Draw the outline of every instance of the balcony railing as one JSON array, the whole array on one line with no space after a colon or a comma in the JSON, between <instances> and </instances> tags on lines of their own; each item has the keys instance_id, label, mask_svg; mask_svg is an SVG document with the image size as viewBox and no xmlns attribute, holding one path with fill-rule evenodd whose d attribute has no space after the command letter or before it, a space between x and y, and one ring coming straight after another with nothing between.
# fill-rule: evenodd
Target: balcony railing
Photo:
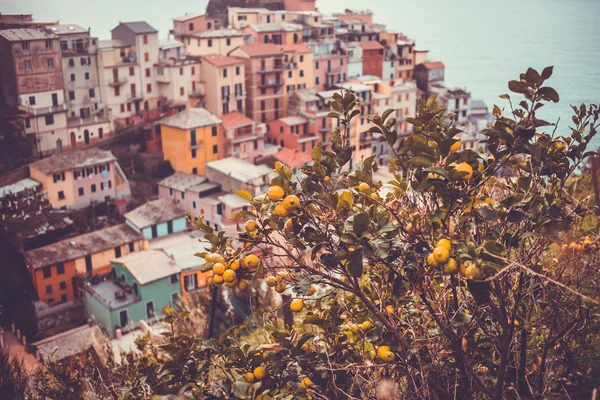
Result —
<instances>
[{"instance_id":1,"label":"balcony railing","mask_svg":"<svg viewBox=\"0 0 600 400\"><path fill-rule=\"evenodd\" d=\"M141 93L129 93L127 97L128 101L134 101L141 100L143 97Z\"/></svg>"},{"instance_id":2,"label":"balcony railing","mask_svg":"<svg viewBox=\"0 0 600 400\"><path fill-rule=\"evenodd\" d=\"M268 81L262 82L259 85L259 87L263 88L272 87L278 87L283 86L283 81L269 80Z\"/></svg>"},{"instance_id":3,"label":"balcony railing","mask_svg":"<svg viewBox=\"0 0 600 400\"><path fill-rule=\"evenodd\" d=\"M239 99L246 97L247 94L246 91L242 91L244 92L236 92L235 95L236 98Z\"/></svg>"},{"instance_id":4,"label":"balcony railing","mask_svg":"<svg viewBox=\"0 0 600 400\"><path fill-rule=\"evenodd\" d=\"M39 116L53 113L66 111L68 108L68 104L60 104L60 105L45 107L39 107L39 108L28 106L20 106L19 108L23 111L27 112L35 116Z\"/></svg>"},{"instance_id":5,"label":"balcony railing","mask_svg":"<svg viewBox=\"0 0 600 400\"><path fill-rule=\"evenodd\" d=\"M126 77L123 77L114 79L114 77L113 80L109 82L109 86L114 87L122 86L123 85L127 83L127 79Z\"/></svg>"},{"instance_id":6,"label":"balcony railing","mask_svg":"<svg viewBox=\"0 0 600 400\"><path fill-rule=\"evenodd\" d=\"M259 69L259 73L264 73L281 72L285 71L287 68L287 64L276 64L271 67L267 67Z\"/></svg>"}]
</instances>

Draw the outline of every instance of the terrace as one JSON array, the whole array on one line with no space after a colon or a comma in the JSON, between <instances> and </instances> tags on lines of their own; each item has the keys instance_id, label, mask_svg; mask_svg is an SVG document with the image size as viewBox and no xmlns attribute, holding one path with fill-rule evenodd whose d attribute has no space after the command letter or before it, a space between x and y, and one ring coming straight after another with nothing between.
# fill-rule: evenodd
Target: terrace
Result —
<instances>
[{"instance_id":1,"label":"terrace","mask_svg":"<svg viewBox=\"0 0 600 400\"><path fill-rule=\"evenodd\" d=\"M87 282L85 286L85 290L107 307L111 311L119 309L141 301L141 297L129 286L117 279L112 279L106 276L99 281L93 279Z\"/></svg>"}]
</instances>

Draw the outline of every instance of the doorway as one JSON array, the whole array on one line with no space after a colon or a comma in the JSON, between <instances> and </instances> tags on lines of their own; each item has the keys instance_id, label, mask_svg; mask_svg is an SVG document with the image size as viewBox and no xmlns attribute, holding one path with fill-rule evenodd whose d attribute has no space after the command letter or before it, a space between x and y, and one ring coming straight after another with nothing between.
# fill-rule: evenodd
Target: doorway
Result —
<instances>
[{"instance_id":1,"label":"doorway","mask_svg":"<svg viewBox=\"0 0 600 400\"><path fill-rule=\"evenodd\" d=\"M120 322L120 326L123 330L128 324L128 314L127 310L122 310L124 311L120 311L119 316Z\"/></svg>"},{"instance_id":2,"label":"doorway","mask_svg":"<svg viewBox=\"0 0 600 400\"><path fill-rule=\"evenodd\" d=\"M152 301L150 301L146 303L146 315L148 320L154 317L154 302Z\"/></svg>"},{"instance_id":3,"label":"doorway","mask_svg":"<svg viewBox=\"0 0 600 400\"><path fill-rule=\"evenodd\" d=\"M85 257L86 270L87 276L91 276L93 271L93 269L91 255L89 255Z\"/></svg>"},{"instance_id":4,"label":"doorway","mask_svg":"<svg viewBox=\"0 0 600 400\"><path fill-rule=\"evenodd\" d=\"M63 149L62 140L60 139L59 138L56 142L57 153L62 153Z\"/></svg>"},{"instance_id":5,"label":"doorway","mask_svg":"<svg viewBox=\"0 0 600 400\"><path fill-rule=\"evenodd\" d=\"M90 143L90 137L89 132L86 128L86 130L84 130L84 139L85 145L89 145Z\"/></svg>"},{"instance_id":6,"label":"doorway","mask_svg":"<svg viewBox=\"0 0 600 400\"><path fill-rule=\"evenodd\" d=\"M70 135L70 142L71 148L76 148L77 145L76 140L76 134L73 132L71 132Z\"/></svg>"},{"instance_id":7,"label":"doorway","mask_svg":"<svg viewBox=\"0 0 600 400\"><path fill-rule=\"evenodd\" d=\"M58 95L55 93L53 93L52 96L52 103L54 107L58 106Z\"/></svg>"}]
</instances>

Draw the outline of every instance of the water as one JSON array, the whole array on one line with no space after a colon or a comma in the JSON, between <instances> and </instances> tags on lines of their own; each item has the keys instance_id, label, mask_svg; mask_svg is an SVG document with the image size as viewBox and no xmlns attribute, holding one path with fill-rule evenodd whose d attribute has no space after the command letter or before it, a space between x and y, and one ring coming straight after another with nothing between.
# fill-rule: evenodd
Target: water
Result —
<instances>
[{"instance_id":1,"label":"water","mask_svg":"<svg viewBox=\"0 0 600 400\"><path fill-rule=\"evenodd\" d=\"M342 11L346 8L370 8L375 14L375 21L387 25L389 29L404 33L415 40L417 48L429 50L429 60L442 60L446 66L446 85L467 88L473 97L484 100L491 109L492 104L505 105L498 95L508 91L506 83L531 66L541 71L545 66L554 65L554 74L549 83L560 93L561 101L544 109L541 117L550 121L561 119L559 132L567 133L572 113L569 104L600 103L600 82L597 71L600 61L600 1L596 0L403 0L318 0L317 4L321 11L327 13ZM127 0L80 1L70 0L0 0L0 13L33 13L36 20L58 20L92 28L92 34L102 38L109 38L111 29L121 21L145 20L159 30L162 37L166 37L168 31L172 26L171 18L190 12L203 12L208 0ZM600 146L600 137L595 143L595 147Z\"/></svg>"}]
</instances>

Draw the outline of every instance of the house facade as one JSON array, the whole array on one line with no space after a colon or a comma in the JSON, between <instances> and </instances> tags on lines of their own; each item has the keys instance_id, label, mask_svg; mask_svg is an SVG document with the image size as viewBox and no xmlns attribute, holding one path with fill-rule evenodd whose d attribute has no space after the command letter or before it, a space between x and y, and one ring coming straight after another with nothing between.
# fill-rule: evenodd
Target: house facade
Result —
<instances>
[{"instance_id":1,"label":"house facade","mask_svg":"<svg viewBox=\"0 0 600 400\"><path fill-rule=\"evenodd\" d=\"M176 202L168 199L158 199L149 202L125 214L125 223L133 230L149 240L165 236L171 234L186 231L187 227L186 215L187 211Z\"/></svg>"}]
</instances>

